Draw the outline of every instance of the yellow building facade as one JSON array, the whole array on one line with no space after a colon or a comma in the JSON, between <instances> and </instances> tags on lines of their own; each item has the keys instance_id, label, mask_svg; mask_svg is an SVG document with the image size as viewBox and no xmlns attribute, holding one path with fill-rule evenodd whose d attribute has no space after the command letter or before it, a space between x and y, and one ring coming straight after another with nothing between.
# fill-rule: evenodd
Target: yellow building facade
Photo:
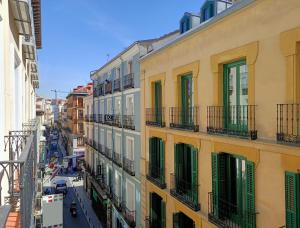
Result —
<instances>
[{"instance_id":1,"label":"yellow building facade","mask_svg":"<svg viewBox=\"0 0 300 228\"><path fill-rule=\"evenodd\" d=\"M300 132L299 114L300 90L300 0L257 0L255 1L242 1L204 23L182 34L178 38L161 48L152 52L141 59L141 117L142 125L141 138L142 210L145 227L261 227L300 227L300 150L299 146Z\"/></svg>"}]
</instances>

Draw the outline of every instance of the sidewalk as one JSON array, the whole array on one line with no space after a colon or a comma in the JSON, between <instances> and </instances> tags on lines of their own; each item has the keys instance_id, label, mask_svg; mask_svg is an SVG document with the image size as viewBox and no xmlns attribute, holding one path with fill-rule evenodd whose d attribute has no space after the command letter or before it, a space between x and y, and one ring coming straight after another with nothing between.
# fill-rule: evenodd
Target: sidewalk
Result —
<instances>
[{"instance_id":1,"label":"sidewalk","mask_svg":"<svg viewBox=\"0 0 300 228\"><path fill-rule=\"evenodd\" d=\"M71 180L73 187L74 185L74 190L81 207L91 228L101 228L103 227L101 223L95 213L91 205L91 201L88 197L83 187L83 181L76 182L72 182Z\"/></svg>"}]
</instances>

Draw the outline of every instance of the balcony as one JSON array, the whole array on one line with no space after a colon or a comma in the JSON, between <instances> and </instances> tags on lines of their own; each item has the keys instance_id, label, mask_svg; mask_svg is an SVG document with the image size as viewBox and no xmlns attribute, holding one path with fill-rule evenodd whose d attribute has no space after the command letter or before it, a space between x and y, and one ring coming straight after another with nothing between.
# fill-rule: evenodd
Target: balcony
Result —
<instances>
[{"instance_id":1,"label":"balcony","mask_svg":"<svg viewBox=\"0 0 300 228\"><path fill-rule=\"evenodd\" d=\"M112 126L114 121L114 116L111 114L105 114L104 117L104 123L108 125Z\"/></svg>"},{"instance_id":2,"label":"balcony","mask_svg":"<svg viewBox=\"0 0 300 228\"><path fill-rule=\"evenodd\" d=\"M98 123L99 123L103 124L104 122L104 115L102 114L98 114Z\"/></svg>"},{"instance_id":3,"label":"balcony","mask_svg":"<svg viewBox=\"0 0 300 228\"><path fill-rule=\"evenodd\" d=\"M214 197L212 192L208 192L208 217L209 221L219 227L224 228L229 228L252 227L256 227L256 213L251 213L247 211L244 211L231 203L221 199L218 199L218 203L214 202Z\"/></svg>"},{"instance_id":4,"label":"balcony","mask_svg":"<svg viewBox=\"0 0 300 228\"><path fill-rule=\"evenodd\" d=\"M134 162L134 161L125 157L123 159L123 169L128 173L133 176L135 175Z\"/></svg>"},{"instance_id":5,"label":"balcony","mask_svg":"<svg viewBox=\"0 0 300 228\"><path fill-rule=\"evenodd\" d=\"M113 82L109 81L105 84L105 94L111 94L112 92L112 83Z\"/></svg>"},{"instance_id":6,"label":"balcony","mask_svg":"<svg viewBox=\"0 0 300 228\"><path fill-rule=\"evenodd\" d=\"M123 115L123 127L131 130L135 130L134 119L134 115Z\"/></svg>"},{"instance_id":7,"label":"balcony","mask_svg":"<svg viewBox=\"0 0 300 228\"><path fill-rule=\"evenodd\" d=\"M114 84L113 88L114 86L114 92L120 92L121 90L121 88L120 79L115 79L113 84Z\"/></svg>"},{"instance_id":8,"label":"balcony","mask_svg":"<svg viewBox=\"0 0 300 228\"><path fill-rule=\"evenodd\" d=\"M117 114L113 116L113 124L112 122L113 126L115 126L121 128L122 128L121 115L119 114Z\"/></svg>"},{"instance_id":9,"label":"balcony","mask_svg":"<svg viewBox=\"0 0 300 228\"><path fill-rule=\"evenodd\" d=\"M122 165L122 161L121 154L114 151L113 154L113 159L114 163L121 167Z\"/></svg>"},{"instance_id":10,"label":"balcony","mask_svg":"<svg viewBox=\"0 0 300 228\"><path fill-rule=\"evenodd\" d=\"M209 106L207 109L207 132L210 134L222 134L236 136L244 138L249 138L253 140L257 139L257 131L255 125L255 115L256 105L241 105L239 106L229 106L228 108L224 108L224 106Z\"/></svg>"},{"instance_id":11,"label":"balcony","mask_svg":"<svg viewBox=\"0 0 300 228\"><path fill-rule=\"evenodd\" d=\"M164 117L165 113L165 109L163 108L156 110L158 109L152 108L147 108L146 111L146 125L153 126L161 127L165 127L165 121Z\"/></svg>"},{"instance_id":12,"label":"balcony","mask_svg":"<svg viewBox=\"0 0 300 228\"><path fill-rule=\"evenodd\" d=\"M121 196L120 198L117 194L116 195L113 191L112 196L112 201L114 205L119 212L121 212L123 208L123 204L121 200Z\"/></svg>"},{"instance_id":13,"label":"balcony","mask_svg":"<svg viewBox=\"0 0 300 228\"><path fill-rule=\"evenodd\" d=\"M281 143L298 144L300 143L300 105L298 104L277 104L277 141Z\"/></svg>"},{"instance_id":14,"label":"balcony","mask_svg":"<svg viewBox=\"0 0 300 228\"><path fill-rule=\"evenodd\" d=\"M105 147L105 154L104 154L108 159L112 159L112 149L111 149L107 147Z\"/></svg>"},{"instance_id":15,"label":"balcony","mask_svg":"<svg viewBox=\"0 0 300 228\"><path fill-rule=\"evenodd\" d=\"M124 76L123 79L123 89L126 90L132 88L134 88L134 74L132 73L129 74Z\"/></svg>"},{"instance_id":16,"label":"balcony","mask_svg":"<svg viewBox=\"0 0 300 228\"><path fill-rule=\"evenodd\" d=\"M135 223L136 220L135 215L135 211L128 209L126 205L126 202L124 202L123 210L122 212L123 216L125 219L127 223L130 227L135 227L136 224Z\"/></svg>"},{"instance_id":17,"label":"balcony","mask_svg":"<svg viewBox=\"0 0 300 228\"><path fill-rule=\"evenodd\" d=\"M165 172L164 168L160 167L158 167L154 165L149 162L147 162L146 165L146 169L148 173L147 172L146 178L153 183L159 187L159 188L164 189L166 188L165 177Z\"/></svg>"},{"instance_id":18,"label":"balcony","mask_svg":"<svg viewBox=\"0 0 300 228\"><path fill-rule=\"evenodd\" d=\"M199 131L198 114L198 107L194 106L196 107L192 107L185 109L180 108L176 107L171 107L169 111L170 119L170 128L186 130L197 132Z\"/></svg>"},{"instance_id":19,"label":"balcony","mask_svg":"<svg viewBox=\"0 0 300 228\"><path fill-rule=\"evenodd\" d=\"M170 191L171 195L195 211L199 211L200 209L200 205L198 201L198 193L199 185L197 184L193 184L182 179L180 179L176 178L175 174L170 174L170 178L171 182Z\"/></svg>"}]
</instances>

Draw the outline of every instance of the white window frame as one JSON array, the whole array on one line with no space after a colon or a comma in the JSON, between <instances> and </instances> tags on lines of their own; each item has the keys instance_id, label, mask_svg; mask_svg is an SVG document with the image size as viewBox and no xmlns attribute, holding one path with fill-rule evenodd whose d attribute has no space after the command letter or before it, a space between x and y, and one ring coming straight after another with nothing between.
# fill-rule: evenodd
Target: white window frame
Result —
<instances>
[{"instance_id":1,"label":"white window frame","mask_svg":"<svg viewBox=\"0 0 300 228\"><path fill-rule=\"evenodd\" d=\"M131 211L135 211L135 184L130 181L127 178L126 181L126 207ZM133 186L132 187L132 190L131 195L129 190L130 189L129 185Z\"/></svg>"},{"instance_id":2,"label":"white window frame","mask_svg":"<svg viewBox=\"0 0 300 228\"><path fill-rule=\"evenodd\" d=\"M127 95L126 98L126 114L129 115L134 115L134 94L129 94L131 95ZM133 103L132 107L132 111L130 114L129 111L128 107L129 103L129 99L132 98L132 103Z\"/></svg>"},{"instance_id":3,"label":"white window frame","mask_svg":"<svg viewBox=\"0 0 300 228\"><path fill-rule=\"evenodd\" d=\"M115 147L115 151L116 153L121 154L121 147L122 137L120 133L115 133L115 141L114 139ZM117 138L119 138L120 139L118 145L119 143L119 147L118 147L117 146ZM118 148L120 150L117 150L117 148Z\"/></svg>"},{"instance_id":4,"label":"white window frame","mask_svg":"<svg viewBox=\"0 0 300 228\"><path fill-rule=\"evenodd\" d=\"M107 98L106 113L108 114L112 114L112 98ZM110 107L109 105L110 102Z\"/></svg>"},{"instance_id":5,"label":"white window frame","mask_svg":"<svg viewBox=\"0 0 300 228\"><path fill-rule=\"evenodd\" d=\"M115 97L114 108L115 114L121 115L119 114L121 114L122 106L121 97L119 96L117 97ZM118 104L120 104L118 112L117 113L118 102L121 102Z\"/></svg>"},{"instance_id":6,"label":"white window frame","mask_svg":"<svg viewBox=\"0 0 300 228\"><path fill-rule=\"evenodd\" d=\"M116 189L115 193L121 200L122 194L122 177L120 173L116 170L115 171L115 183L114 183L116 187L115 189Z\"/></svg>"},{"instance_id":7,"label":"white window frame","mask_svg":"<svg viewBox=\"0 0 300 228\"><path fill-rule=\"evenodd\" d=\"M112 149L112 131L111 130L107 130L106 134L107 138L106 140L107 144L106 143L107 148ZM110 138L109 136L110 134Z\"/></svg>"},{"instance_id":8,"label":"white window frame","mask_svg":"<svg viewBox=\"0 0 300 228\"><path fill-rule=\"evenodd\" d=\"M135 152L134 149L134 137L128 136L126 136L126 158L130 160L134 161ZM132 141L132 154L131 152L132 156L130 158L129 156L129 143L127 142Z\"/></svg>"}]
</instances>

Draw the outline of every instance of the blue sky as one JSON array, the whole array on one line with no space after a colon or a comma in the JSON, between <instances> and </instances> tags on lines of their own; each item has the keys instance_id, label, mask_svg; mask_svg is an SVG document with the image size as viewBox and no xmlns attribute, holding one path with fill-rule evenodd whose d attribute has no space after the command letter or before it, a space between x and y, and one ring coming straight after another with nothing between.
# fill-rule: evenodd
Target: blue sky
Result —
<instances>
[{"instance_id":1,"label":"blue sky","mask_svg":"<svg viewBox=\"0 0 300 228\"><path fill-rule=\"evenodd\" d=\"M57 89L63 91L69 91L74 87L81 84L85 84L90 81L89 72L98 68L104 64L107 60L107 54L109 54L110 59L136 40L154 38L179 28L179 21L184 12L198 12L202 4L203 0L147 0L80 0L62 0L58 1L48 0L43 0L42 5L42 49L38 51L40 78L40 88L37 94L44 97L54 97L54 93L50 89ZM67 95L62 93L58 97L64 97Z\"/></svg>"}]
</instances>

